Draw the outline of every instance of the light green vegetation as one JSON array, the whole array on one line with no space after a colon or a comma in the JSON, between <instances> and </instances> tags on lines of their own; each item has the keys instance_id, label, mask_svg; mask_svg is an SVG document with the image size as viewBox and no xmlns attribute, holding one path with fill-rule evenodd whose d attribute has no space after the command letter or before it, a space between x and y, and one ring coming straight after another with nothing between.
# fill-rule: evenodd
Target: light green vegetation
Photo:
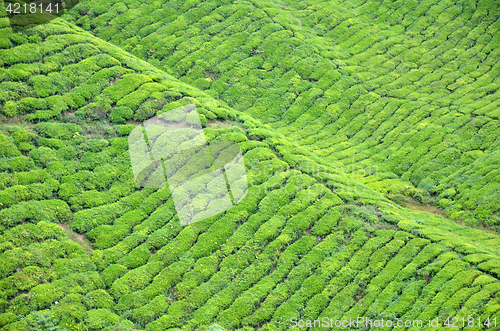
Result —
<instances>
[{"instance_id":1,"label":"light green vegetation","mask_svg":"<svg viewBox=\"0 0 500 331\"><path fill-rule=\"evenodd\" d=\"M468 224L498 229L500 201L498 163L500 114L499 110L500 6L496 1L341 1L178 1L119 2L83 1L66 17L101 38L117 45L181 80L270 125L285 136L348 172L357 174L362 182L396 200L402 194L443 208L447 216Z\"/></svg>"},{"instance_id":2,"label":"light green vegetation","mask_svg":"<svg viewBox=\"0 0 500 331\"><path fill-rule=\"evenodd\" d=\"M18 34L8 32L8 20L0 18L0 244L0 330L30 330L55 326L68 330L271 330L289 330L291 317L375 317L412 319L480 317L500 320L500 236L459 222L497 229L499 208L497 83L498 57L498 11L496 2L398 2L254 1L83 1L63 18ZM129 157L127 136L142 120L193 102L197 106L207 139L239 142L247 168L248 194L239 204L224 213L181 227L168 186L162 189L141 188L135 183ZM424 204L434 201L449 217L403 208L409 197Z\"/></svg>"}]
</instances>

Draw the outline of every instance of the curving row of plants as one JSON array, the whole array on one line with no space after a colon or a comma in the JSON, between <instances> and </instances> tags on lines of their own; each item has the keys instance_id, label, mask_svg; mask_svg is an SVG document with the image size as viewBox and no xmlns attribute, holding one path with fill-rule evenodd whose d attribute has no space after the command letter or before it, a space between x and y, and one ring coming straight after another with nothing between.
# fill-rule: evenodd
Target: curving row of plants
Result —
<instances>
[{"instance_id":1,"label":"curving row of plants","mask_svg":"<svg viewBox=\"0 0 500 331\"><path fill-rule=\"evenodd\" d=\"M113 43L180 79L273 126L278 131L329 161L340 161L348 173L351 167L362 169L364 182L397 201L406 194L425 204L429 201L444 209L448 217L472 224L495 228L498 224L497 210L498 198L494 185L463 186L457 178L474 165L486 182L499 185L494 172L484 165L486 158L496 154L498 147L495 141L498 131L498 46L500 34L496 21L499 8L493 1L485 0L476 4L452 1L403 4L388 2L377 6L368 2L338 4L340 10L327 2L308 2L278 5L268 2L245 1L236 3L213 1L185 3L170 1L141 4L108 2L109 10L104 10L103 4L95 2L81 3L65 17L97 36ZM145 14L143 19L131 19L139 13ZM415 186L418 190L407 191L404 186ZM378 171L371 171L372 165L377 165Z\"/></svg>"}]
</instances>

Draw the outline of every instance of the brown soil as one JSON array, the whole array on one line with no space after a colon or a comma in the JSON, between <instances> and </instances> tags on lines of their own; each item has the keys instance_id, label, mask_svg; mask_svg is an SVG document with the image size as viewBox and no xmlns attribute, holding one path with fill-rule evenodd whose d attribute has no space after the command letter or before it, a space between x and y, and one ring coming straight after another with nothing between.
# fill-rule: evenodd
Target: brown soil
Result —
<instances>
[{"instance_id":1,"label":"brown soil","mask_svg":"<svg viewBox=\"0 0 500 331\"><path fill-rule=\"evenodd\" d=\"M92 247L90 242L86 239L86 235L84 234L78 234L71 230L67 225L62 223L58 223L59 226L66 232L68 236L67 239L75 242L84 248L84 249L87 254L87 255L92 256Z\"/></svg>"},{"instance_id":2,"label":"brown soil","mask_svg":"<svg viewBox=\"0 0 500 331\"><path fill-rule=\"evenodd\" d=\"M417 202L415 202L415 203L407 205L406 208L417 211L422 211L435 214L435 215L439 215L444 217L446 218L447 217L443 210L434 206L428 205L423 205Z\"/></svg>"}]
</instances>

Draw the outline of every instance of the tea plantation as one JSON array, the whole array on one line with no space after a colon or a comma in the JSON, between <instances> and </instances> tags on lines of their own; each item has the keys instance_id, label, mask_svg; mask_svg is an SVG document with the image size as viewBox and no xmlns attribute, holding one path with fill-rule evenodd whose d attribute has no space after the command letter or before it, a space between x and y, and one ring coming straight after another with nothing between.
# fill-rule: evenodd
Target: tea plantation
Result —
<instances>
[{"instance_id":1,"label":"tea plantation","mask_svg":"<svg viewBox=\"0 0 500 331\"><path fill-rule=\"evenodd\" d=\"M500 4L496 1L436 1L222 1L109 1L82 1L67 18L100 38L115 44L185 82L266 123L324 159L352 171L359 170L361 181L387 195L414 195L407 187L417 187L421 192L416 198L431 196L434 204L445 209L446 215L469 224L498 228L500 199L498 172L488 164L498 164L499 101L500 25Z\"/></svg>"},{"instance_id":2,"label":"tea plantation","mask_svg":"<svg viewBox=\"0 0 500 331\"><path fill-rule=\"evenodd\" d=\"M290 319L357 318L424 321L423 326L372 328L379 330L500 330L500 235L500 128L499 95L500 3L493 1L229 1L105 1L89 0L81 2L61 18L18 33L12 33L2 6L0 22L0 330L241 330L292 330ZM134 179L127 136L138 125L154 116L194 103L207 141L231 141L240 145L247 171L248 193L235 207L203 220L181 227L170 189L142 188ZM440 322L456 319L458 327L429 327L426 321L438 318Z\"/></svg>"}]
</instances>

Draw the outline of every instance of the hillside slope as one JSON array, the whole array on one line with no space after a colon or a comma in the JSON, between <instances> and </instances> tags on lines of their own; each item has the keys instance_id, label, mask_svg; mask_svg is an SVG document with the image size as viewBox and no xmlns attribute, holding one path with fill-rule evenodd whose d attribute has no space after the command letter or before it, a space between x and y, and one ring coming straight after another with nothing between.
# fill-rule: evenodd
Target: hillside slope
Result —
<instances>
[{"instance_id":1,"label":"hillside slope","mask_svg":"<svg viewBox=\"0 0 500 331\"><path fill-rule=\"evenodd\" d=\"M496 167L489 167L485 159L498 163L500 127L499 117L500 5L493 0L469 1L261 1L257 0L163 1L129 2L84 0L66 17L101 38L115 44L183 81L192 85L263 121L308 149L397 201L404 195L426 202L429 195L436 206L444 208L447 216L467 223L499 230L500 184Z\"/></svg>"},{"instance_id":2,"label":"hillside slope","mask_svg":"<svg viewBox=\"0 0 500 331\"><path fill-rule=\"evenodd\" d=\"M6 20L1 18L0 45L0 107L2 111L0 177L0 330L30 330L30 325L49 325L34 313L48 313L52 322L68 330L199 330L216 323L227 329L288 330L291 318L303 316L312 319L320 316L419 319L476 317L500 320L500 236L465 227L439 216L402 208L328 161L250 116L171 76L157 68L61 19L19 34L8 34ZM198 107L208 140L228 140L240 143L247 167L249 191L245 199L228 211L182 228L179 223L169 189L142 189L135 183L128 154L127 135L139 121L192 102ZM472 173L478 170L472 162L467 170Z\"/></svg>"}]
</instances>

